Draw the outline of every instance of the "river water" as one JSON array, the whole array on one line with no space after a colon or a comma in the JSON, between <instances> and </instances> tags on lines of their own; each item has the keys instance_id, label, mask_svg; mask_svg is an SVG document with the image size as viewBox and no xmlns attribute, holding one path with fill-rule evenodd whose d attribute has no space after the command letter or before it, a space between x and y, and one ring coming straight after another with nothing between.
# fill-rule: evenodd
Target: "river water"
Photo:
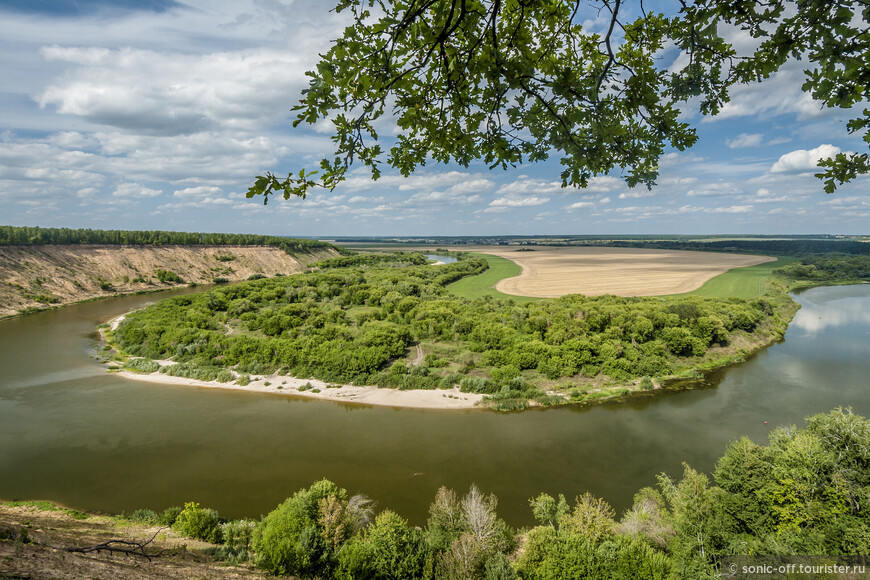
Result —
<instances>
[{"instance_id":1,"label":"river water","mask_svg":"<svg viewBox=\"0 0 870 580\"><path fill-rule=\"evenodd\" d=\"M729 442L744 434L763 444L771 428L783 424L803 425L803 416L850 405L862 416L870 416L870 285L816 288L797 297L803 306L782 341L738 366L715 374L705 389L668 393L587 409L562 408L503 414L482 410L432 411L371 407L242 392L136 382L109 374L91 357L97 323L156 299L155 295L122 297L77 305L0 322L0 499L52 499L72 507L117 513L145 507L157 510L195 500L230 517L256 517L270 510L294 491L324 476L355 493L363 492L417 524L424 523L429 503L441 484L463 491L472 483L499 497L499 514L514 526L533 523L527 500L540 492L563 493L571 499L587 490L610 501L620 514L640 487L654 484L657 473L680 476L682 461L708 473Z\"/></svg>"}]
</instances>

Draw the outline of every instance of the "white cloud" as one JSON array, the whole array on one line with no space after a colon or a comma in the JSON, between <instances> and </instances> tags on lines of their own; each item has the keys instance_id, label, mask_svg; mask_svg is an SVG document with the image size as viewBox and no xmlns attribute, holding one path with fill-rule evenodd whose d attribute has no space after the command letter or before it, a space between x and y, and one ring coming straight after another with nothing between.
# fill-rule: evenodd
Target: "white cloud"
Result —
<instances>
[{"instance_id":1,"label":"white cloud","mask_svg":"<svg viewBox=\"0 0 870 580\"><path fill-rule=\"evenodd\" d=\"M712 197L736 195L742 193L743 189L740 185L732 182L718 182L714 183L701 184L698 188L690 190L685 194L689 197Z\"/></svg>"},{"instance_id":2,"label":"white cloud","mask_svg":"<svg viewBox=\"0 0 870 580\"><path fill-rule=\"evenodd\" d=\"M818 167L819 160L832 157L841 152L840 148L829 144L824 144L811 150L807 150L799 149L783 155L770 168L770 173L801 173L815 171Z\"/></svg>"},{"instance_id":3,"label":"white cloud","mask_svg":"<svg viewBox=\"0 0 870 580\"><path fill-rule=\"evenodd\" d=\"M533 197L520 198L514 197L504 197L496 199L489 204L489 207L507 207L511 208L536 206L546 204L550 198L533 196Z\"/></svg>"},{"instance_id":4,"label":"white cloud","mask_svg":"<svg viewBox=\"0 0 870 580\"><path fill-rule=\"evenodd\" d=\"M221 192L220 187L208 186L200 186L196 187L192 187L174 191L173 194L174 197L206 197L215 195Z\"/></svg>"},{"instance_id":5,"label":"white cloud","mask_svg":"<svg viewBox=\"0 0 870 580\"><path fill-rule=\"evenodd\" d=\"M710 213L748 213L753 211L753 205L733 205L735 206L722 207L710 208L703 211Z\"/></svg>"},{"instance_id":6,"label":"white cloud","mask_svg":"<svg viewBox=\"0 0 870 580\"><path fill-rule=\"evenodd\" d=\"M763 141L763 134L749 134L743 133L732 139L726 139L726 145L730 148L734 149L736 148L757 147L761 145Z\"/></svg>"},{"instance_id":7,"label":"white cloud","mask_svg":"<svg viewBox=\"0 0 870 580\"><path fill-rule=\"evenodd\" d=\"M705 118L704 122L712 122L746 116L765 115L795 114L802 120L827 114L820 102L814 100L810 94L803 91L801 87L805 79L804 64L798 61L790 61L771 77L761 82L737 85L730 90L731 101L724 104L717 116Z\"/></svg>"},{"instance_id":8,"label":"white cloud","mask_svg":"<svg viewBox=\"0 0 870 580\"><path fill-rule=\"evenodd\" d=\"M626 192L619 194L618 199L637 199L657 196L655 192L651 190L639 190L637 191L632 191Z\"/></svg>"},{"instance_id":9,"label":"white cloud","mask_svg":"<svg viewBox=\"0 0 870 580\"><path fill-rule=\"evenodd\" d=\"M137 183L122 183L116 187L112 194L112 196L130 198L146 198L159 196L163 193L162 191L145 187Z\"/></svg>"},{"instance_id":10,"label":"white cloud","mask_svg":"<svg viewBox=\"0 0 870 580\"><path fill-rule=\"evenodd\" d=\"M524 177L503 185L496 190L496 195L524 196L527 195L549 195L566 192L562 186L560 181L548 181L540 179L535 179Z\"/></svg>"},{"instance_id":11,"label":"white cloud","mask_svg":"<svg viewBox=\"0 0 870 580\"><path fill-rule=\"evenodd\" d=\"M81 117L93 123L151 135L183 135L223 128L252 131L260 129L285 116L287 95L298 94L305 84L305 66L295 54L267 49L257 49L196 55L129 48L114 50L55 46L42 49L46 60L69 63L77 67L43 91L37 100L41 107L54 106L59 113Z\"/></svg>"}]
</instances>

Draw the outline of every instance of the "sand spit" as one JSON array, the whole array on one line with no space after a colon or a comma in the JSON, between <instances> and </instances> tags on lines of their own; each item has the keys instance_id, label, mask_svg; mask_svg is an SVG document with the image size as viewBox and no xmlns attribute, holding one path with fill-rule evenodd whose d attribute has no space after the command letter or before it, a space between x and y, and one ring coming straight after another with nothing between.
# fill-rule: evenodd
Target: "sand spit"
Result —
<instances>
[{"instance_id":1,"label":"sand spit","mask_svg":"<svg viewBox=\"0 0 870 580\"><path fill-rule=\"evenodd\" d=\"M117 374L122 377L134 380L173 385L185 385L209 388L216 388L282 395L286 395L348 403L422 409L473 409L483 397L479 394L463 393L456 387L451 390L410 390L404 391L373 386L331 385L315 379L301 379L275 374L267 376L252 376L249 384L245 386L238 385L232 382L201 381L187 378L171 376L161 373L142 374L120 369ZM172 361L158 361L162 366L171 365Z\"/></svg>"}]
</instances>

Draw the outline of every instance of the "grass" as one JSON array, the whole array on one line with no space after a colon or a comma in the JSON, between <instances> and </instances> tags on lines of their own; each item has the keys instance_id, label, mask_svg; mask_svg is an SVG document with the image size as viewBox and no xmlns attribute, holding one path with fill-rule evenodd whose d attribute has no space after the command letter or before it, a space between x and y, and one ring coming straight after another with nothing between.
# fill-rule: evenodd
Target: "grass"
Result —
<instances>
[{"instance_id":1,"label":"grass","mask_svg":"<svg viewBox=\"0 0 870 580\"><path fill-rule=\"evenodd\" d=\"M90 516L84 512L60 506L50 501L39 500L35 501L6 501L1 504L10 507L29 507L41 511L51 511L62 512L78 520L88 519Z\"/></svg>"},{"instance_id":2,"label":"grass","mask_svg":"<svg viewBox=\"0 0 870 580\"><path fill-rule=\"evenodd\" d=\"M494 287L500 280L519 275L522 267L508 259L481 253L474 253L473 255L485 258L489 264L489 268L481 274L464 278L445 287L453 294L473 300L487 296L503 299L512 299L520 303L535 302L545 300L541 298L510 295L498 291Z\"/></svg>"},{"instance_id":3,"label":"grass","mask_svg":"<svg viewBox=\"0 0 870 580\"><path fill-rule=\"evenodd\" d=\"M794 261L797 258L780 256L776 261L740 268L735 268L710 279L699 288L690 292L673 296L691 296L751 299L763 295L766 281L772 270Z\"/></svg>"}]
</instances>

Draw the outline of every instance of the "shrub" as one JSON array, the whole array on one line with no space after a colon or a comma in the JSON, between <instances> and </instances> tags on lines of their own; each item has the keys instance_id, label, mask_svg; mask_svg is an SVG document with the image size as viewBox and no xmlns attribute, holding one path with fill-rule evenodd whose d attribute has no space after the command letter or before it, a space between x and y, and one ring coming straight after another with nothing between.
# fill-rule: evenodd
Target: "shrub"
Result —
<instances>
[{"instance_id":1,"label":"shrub","mask_svg":"<svg viewBox=\"0 0 870 580\"><path fill-rule=\"evenodd\" d=\"M464 377L459 382L460 390L461 392L482 393L486 393L490 392L491 384L487 379L480 377Z\"/></svg>"},{"instance_id":2,"label":"shrub","mask_svg":"<svg viewBox=\"0 0 870 580\"><path fill-rule=\"evenodd\" d=\"M157 524L159 521L159 516L153 510L147 509L140 509L133 512L128 518L130 520L136 522L147 524Z\"/></svg>"},{"instance_id":3,"label":"shrub","mask_svg":"<svg viewBox=\"0 0 870 580\"><path fill-rule=\"evenodd\" d=\"M144 373L151 373L158 372L161 367L156 361L145 358L137 358L128 360L124 365L124 368L135 372Z\"/></svg>"},{"instance_id":4,"label":"shrub","mask_svg":"<svg viewBox=\"0 0 870 580\"><path fill-rule=\"evenodd\" d=\"M242 374L237 378L236 383L237 385L242 386L247 386L250 382L250 376L246 374Z\"/></svg>"},{"instance_id":5,"label":"shrub","mask_svg":"<svg viewBox=\"0 0 870 580\"><path fill-rule=\"evenodd\" d=\"M224 544L229 548L238 552L242 550L246 551L250 549L252 539L257 523L251 520L236 520L225 523L220 526Z\"/></svg>"},{"instance_id":6,"label":"shrub","mask_svg":"<svg viewBox=\"0 0 870 580\"><path fill-rule=\"evenodd\" d=\"M181 512L184 509L178 506L174 506L165 509L158 517L157 522L159 525L166 526L172 526L175 522Z\"/></svg>"},{"instance_id":7,"label":"shrub","mask_svg":"<svg viewBox=\"0 0 870 580\"><path fill-rule=\"evenodd\" d=\"M218 513L214 510L200 507L198 503L188 501L172 525L173 530L189 537L215 543L220 543L222 538L219 517Z\"/></svg>"},{"instance_id":8,"label":"shrub","mask_svg":"<svg viewBox=\"0 0 870 580\"><path fill-rule=\"evenodd\" d=\"M274 574L292 574L304 577L320 576L331 577L329 570L331 566L332 553L322 526L318 525L321 500L332 498L342 501L346 500L347 492L326 479L315 483L309 488L298 491L265 517L253 534L252 545L258 556L258 564Z\"/></svg>"},{"instance_id":9,"label":"shrub","mask_svg":"<svg viewBox=\"0 0 870 580\"><path fill-rule=\"evenodd\" d=\"M45 304L50 304L57 303L61 300L54 296L44 294L40 294L33 297L33 299L37 302Z\"/></svg>"},{"instance_id":10,"label":"shrub","mask_svg":"<svg viewBox=\"0 0 870 580\"><path fill-rule=\"evenodd\" d=\"M246 279L249 280L257 280L265 278L266 276L260 273L256 273L251 275Z\"/></svg>"},{"instance_id":11,"label":"shrub","mask_svg":"<svg viewBox=\"0 0 870 580\"><path fill-rule=\"evenodd\" d=\"M172 271L170 270L157 269L154 274L161 283L184 283L181 277Z\"/></svg>"}]
</instances>

